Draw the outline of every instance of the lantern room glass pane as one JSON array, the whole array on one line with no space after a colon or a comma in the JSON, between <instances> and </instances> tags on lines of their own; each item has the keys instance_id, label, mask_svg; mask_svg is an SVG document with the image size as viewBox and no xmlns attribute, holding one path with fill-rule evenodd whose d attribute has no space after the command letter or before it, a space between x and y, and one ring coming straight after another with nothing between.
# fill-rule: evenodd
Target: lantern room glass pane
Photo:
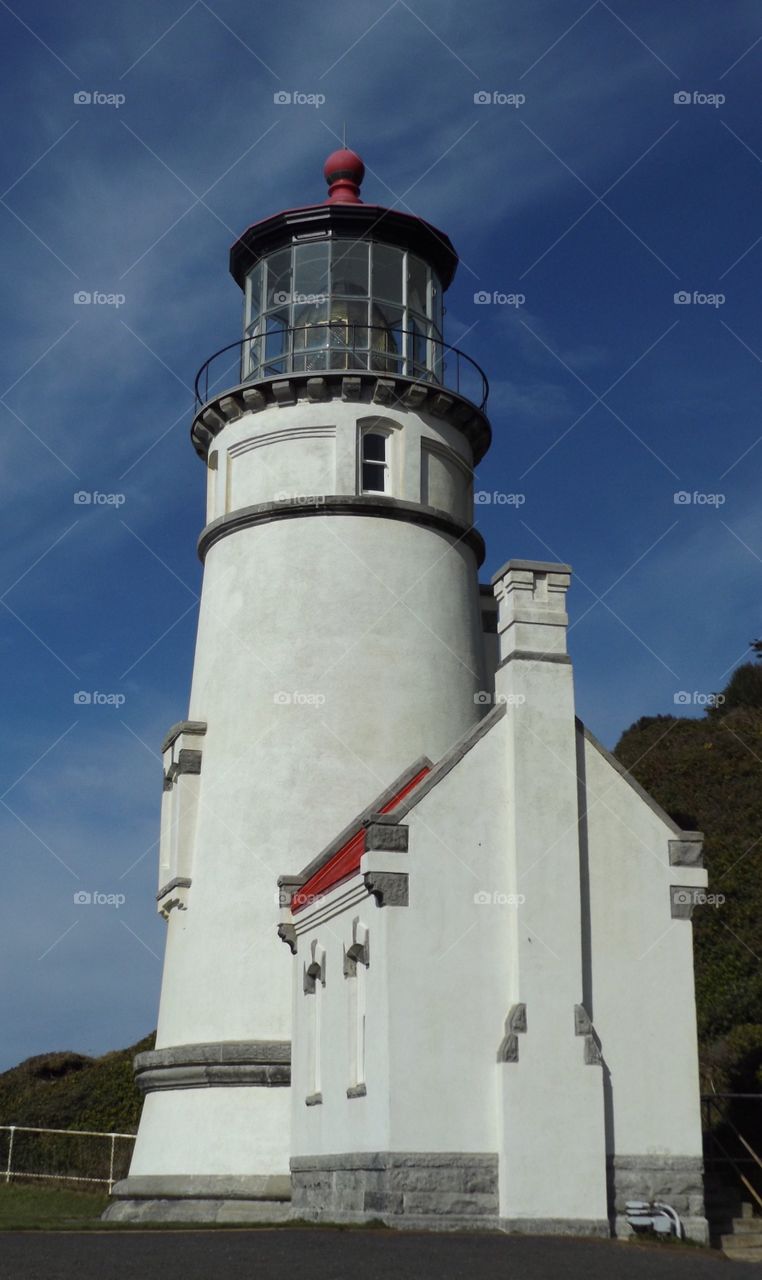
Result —
<instances>
[{"instance_id":1,"label":"lantern room glass pane","mask_svg":"<svg viewBox=\"0 0 762 1280\"><path fill-rule=\"evenodd\" d=\"M368 297L369 289L369 243L365 241L357 241L337 239L332 246L331 292L333 296L344 295Z\"/></svg>"},{"instance_id":2,"label":"lantern room glass pane","mask_svg":"<svg viewBox=\"0 0 762 1280\"><path fill-rule=\"evenodd\" d=\"M435 329L435 337L442 339L443 329L443 302L441 285L436 275L432 271L430 284L431 292L431 298L430 313L434 323Z\"/></svg>"},{"instance_id":3,"label":"lantern room glass pane","mask_svg":"<svg viewBox=\"0 0 762 1280\"><path fill-rule=\"evenodd\" d=\"M332 341L332 345L337 345L341 334L341 341L351 350L368 348L368 301L333 298L331 304L331 331L336 334L336 341Z\"/></svg>"},{"instance_id":4,"label":"lantern room glass pane","mask_svg":"<svg viewBox=\"0 0 762 1280\"><path fill-rule=\"evenodd\" d=\"M266 310L286 305L290 302L291 288L291 247L281 250L269 256L266 260L267 273L266 278Z\"/></svg>"},{"instance_id":5,"label":"lantern room glass pane","mask_svg":"<svg viewBox=\"0 0 762 1280\"><path fill-rule=\"evenodd\" d=\"M265 321L264 354L264 371L266 376L286 371L286 360L288 345L288 311L281 311L267 316Z\"/></svg>"},{"instance_id":6,"label":"lantern room glass pane","mask_svg":"<svg viewBox=\"0 0 762 1280\"><path fill-rule=\"evenodd\" d=\"M427 276L428 272L427 265L420 259L408 253L407 304L410 310L423 314L427 314L428 300Z\"/></svg>"},{"instance_id":7,"label":"lantern room glass pane","mask_svg":"<svg viewBox=\"0 0 762 1280\"><path fill-rule=\"evenodd\" d=\"M404 257L403 251L394 247L374 242L373 249L373 273L372 294L374 299L402 304L403 267Z\"/></svg>"},{"instance_id":8,"label":"lantern room glass pane","mask_svg":"<svg viewBox=\"0 0 762 1280\"><path fill-rule=\"evenodd\" d=\"M402 308L374 302L371 314L371 328L370 332L372 353L371 367L376 371L397 372L402 371L402 358L404 354L403 312Z\"/></svg>"},{"instance_id":9,"label":"lantern room glass pane","mask_svg":"<svg viewBox=\"0 0 762 1280\"><path fill-rule=\"evenodd\" d=\"M261 313L262 295L263 264L260 260L248 275L246 291L246 314L245 319L246 331L249 332L252 325L256 323Z\"/></svg>"},{"instance_id":10,"label":"lantern room glass pane","mask_svg":"<svg viewBox=\"0 0 762 1280\"><path fill-rule=\"evenodd\" d=\"M294 342L295 350L314 347L323 347L328 345L328 303L327 298L322 302L295 306L293 310Z\"/></svg>"},{"instance_id":11,"label":"lantern room glass pane","mask_svg":"<svg viewBox=\"0 0 762 1280\"><path fill-rule=\"evenodd\" d=\"M314 298L326 298L329 291L329 244L325 242L297 245L294 251L294 271L293 286L296 303L310 301Z\"/></svg>"}]
</instances>

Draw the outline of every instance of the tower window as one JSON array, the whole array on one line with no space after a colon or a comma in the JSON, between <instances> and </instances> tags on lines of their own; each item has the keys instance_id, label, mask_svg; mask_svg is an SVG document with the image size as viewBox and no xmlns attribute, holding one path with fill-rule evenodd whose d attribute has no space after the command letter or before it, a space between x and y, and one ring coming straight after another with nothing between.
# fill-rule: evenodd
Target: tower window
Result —
<instances>
[{"instance_id":1,"label":"tower window","mask_svg":"<svg viewBox=\"0 0 762 1280\"><path fill-rule=\"evenodd\" d=\"M388 457L389 437L386 433L375 431L365 431L361 436L361 453L360 464L362 493L388 493L390 489L389 478L389 461Z\"/></svg>"}]
</instances>

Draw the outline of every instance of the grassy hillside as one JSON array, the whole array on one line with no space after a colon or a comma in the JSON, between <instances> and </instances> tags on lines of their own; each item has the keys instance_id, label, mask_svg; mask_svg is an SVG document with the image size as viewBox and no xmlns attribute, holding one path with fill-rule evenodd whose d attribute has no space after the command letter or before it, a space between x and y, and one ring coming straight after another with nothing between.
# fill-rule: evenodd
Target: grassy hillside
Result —
<instances>
[{"instance_id":1,"label":"grassy hillside","mask_svg":"<svg viewBox=\"0 0 762 1280\"><path fill-rule=\"evenodd\" d=\"M155 1036L151 1035L133 1046L94 1059L71 1052L60 1052L35 1056L0 1075L0 1124L13 1124L47 1128L65 1128L101 1131L136 1132L142 1101L132 1079L132 1060L136 1053L153 1047Z\"/></svg>"}]
</instances>

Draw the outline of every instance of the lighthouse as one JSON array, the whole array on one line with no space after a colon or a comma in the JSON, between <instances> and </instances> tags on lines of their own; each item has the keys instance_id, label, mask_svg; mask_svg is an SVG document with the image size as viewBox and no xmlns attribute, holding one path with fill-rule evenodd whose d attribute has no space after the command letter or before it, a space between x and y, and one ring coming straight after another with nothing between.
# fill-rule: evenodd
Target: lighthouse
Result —
<instances>
[{"instance_id":1,"label":"lighthouse","mask_svg":"<svg viewBox=\"0 0 762 1280\"><path fill-rule=\"evenodd\" d=\"M326 199L256 221L232 246L229 268L243 295L243 331L201 366L191 439L207 473L207 515L197 543L204 572L188 718L170 728L164 740L158 905L167 933L156 1048L135 1058L136 1079L145 1099L129 1177L115 1186L107 1217L117 1221L246 1222L296 1218L419 1229L470 1228L543 1233L626 1236L647 1226L706 1242L691 917L706 896L701 832L686 831L645 793L576 715L573 666L568 644L569 564L513 558L480 584L484 547L473 518L472 475L490 445L486 377L469 356L445 343L443 300L458 263L449 237L422 219L362 201L363 161L344 148L325 162Z\"/></svg>"},{"instance_id":2,"label":"lighthouse","mask_svg":"<svg viewBox=\"0 0 762 1280\"><path fill-rule=\"evenodd\" d=\"M324 164L328 190L323 202L278 213L250 226L230 249L230 270L243 295L243 334L206 361L197 379L198 405L190 436L207 475L207 517L197 545L204 572L188 718L170 729L163 744L164 778L158 907L168 924L156 1049L137 1062L137 1080L146 1097L129 1182L133 1195L215 1200L280 1197L289 1175L290 965L273 929L278 876L323 847L375 793L397 778L413 757L439 758L482 716L487 675L478 570L485 549L472 524L472 472L489 445L486 379L475 362L443 341L443 300L459 261L448 236L422 219L361 201L363 162L344 148Z\"/></svg>"}]
</instances>

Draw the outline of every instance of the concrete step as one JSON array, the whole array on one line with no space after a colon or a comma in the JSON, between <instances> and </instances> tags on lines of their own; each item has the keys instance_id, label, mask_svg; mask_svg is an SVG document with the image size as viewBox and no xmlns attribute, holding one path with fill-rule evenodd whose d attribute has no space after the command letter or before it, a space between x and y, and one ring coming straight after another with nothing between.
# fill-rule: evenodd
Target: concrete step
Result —
<instances>
[{"instance_id":1,"label":"concrete step","mask_svg":"<svg viewBox=\"0 0 762 1280\"><path fill-rule=\"evenodd\" d=\"M746 1261L756 1263L762 1262L762 1248L743 1248L738 1245L731 1245L723 1248L724 1255L730 1260L737 1261Z\"/></svg>"},{"instance_id":2,"label":"concrete step","mask_svg":"<svg viewBox=\"0 0 762 1280\"><path fill-rule=\"evenodd\" d=\"M732 1228L733 1233L739 1235L762 1234L762 1218L758 1217L737 1217L733 1219Z\"/></svg>"},{"instance_id":3,"label":"concrete step","mask_svg":"<svg viewBox=\"0 0 762 1280\"><path fill-rule=\"evenodd\" d=\"M735 1231L730 1234L725 1234L722 1236L723 1248L728 1244L734 1243L742 1248L758 1248L762 1249L762 1230L755 1231L745 1231L740 1233Z\"/></svg>"}]
</instances>

